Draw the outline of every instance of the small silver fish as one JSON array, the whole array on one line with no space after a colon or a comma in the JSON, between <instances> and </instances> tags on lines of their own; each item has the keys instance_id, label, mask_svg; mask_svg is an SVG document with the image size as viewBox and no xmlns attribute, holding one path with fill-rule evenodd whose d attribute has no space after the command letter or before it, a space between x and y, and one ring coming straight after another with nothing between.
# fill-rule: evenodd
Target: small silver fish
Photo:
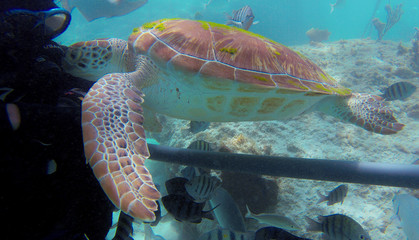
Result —
<instances>
[{"instance_id":1,"label":"small silver fish","mask_svg":"<svg viewBox=\"0 0 419 240\"><path fill-rule=\"evenodd\" d=\"M244 221L243 216L237 204L233 198L225 188L219 187L214 193L209 202L209 203L212 208L218 206L218 207L213 210L213 214L218 222L219 226L222 228L229 229L234 231L245 232L246 228Z\"/></svg>"},{"instance_id":2,"label":"small silver fish","mask_svg":"<svg viewBox=\"0 0 419 240\"><path fill-rule=\"evenodd\" d=\"M408 240L419 239L419 199L411 195L407 194L399 194L394 197L392 201L393 201L393 205L394 211L401 223L403 230L406 235Z\"/></svg>"},{"instance_id":3,"label":"small silver fish","mask_svg":"<svg viewBox=\"0 0 419 240\"><path fill-rule=\"evenodd\" d=\"M251 212L247 205L246 204L247 212L245 216L247 218L252 218L258 221L258 222L268 224L268 225L288 230L298 230L300 229L298 225L293 221L287 217L275 214L268 214L264 213L260 214L255 214Z\"/></svg>"},{"instance_id":4,"label":"small silver fish","mask_svg":"<svg viewBox=\"0 0 419 240\"><path fill-rule=\"evenodd\" d=\"M335 215L321 216L319 218L320 222L317 222L310 218L306 217L306 219L309 224L307 231L316 231L325 233L328 237L329 240L372 240L368 233L362 227L362 226L353 219L345 215L339 214L333 214Z\"/></svg>"},{"instance_id":5,"label":"small silver fish","mask_svg":"<svg viewBox=\"0 0 419 240\"><path fill-rule=\"evenodd\" d=\"M233 16L226 14L226 16L228 20L225 25L232 25L243 29L248 30L252 24L256 24L259 22L253 22L255 17L251 8L247 5L238 10L233 10L232 15Z\"/></svg>"},{"instance_id":6,"label":"small silver fish","mask_svg":"<svg viewBox=\"0 0 419 240\"><path fill-rule=\"evenodd\" d=\"M201 203L199 202L204 202L210 199L213 194L221 184L220 180L217 178L208 174L206 174L199 176L195 177L189 181L185 184L185 188L187 192L194 200L196 202Z\"/></svg>"},{"instance_id":7,"label":"small silver fish","mask_svg":"<svg viewBox=\"0 0 419 240\"><path fill-rule=\"evenodd\" d=\"M215 229L211 231L205 233L200 236L198 240L254 240L255 238L255 233L253 232L241 232L235 231L228 229L224 229L218 228L220 229Z\"/></svg>"},{"instance_id":8,"label":"small silver fish","mask_svg":"<svg viewBox=\"0 0 419 240\"><path fill-rule=\"evenodd\" d=\"M383 95L380 96L382 97L387 101L399 100L403 100L407 98L413 94L416 90L416 86L409 82L397 82L388 87L383 90L382 89Z\"/></svg>"},{"instance_id":9,"label":"small silver fish","mask_svg":"<svg viewBox=\"0 0 419 240\"><path fill-rule=\"evenodd\" d=\"M327 204L329 206L339 202L342 204L347 194L348 190L348 186L344 184L343 184L341 185L340 185L331 191L326 195L324 195L319 192L317 192L320 198L318 202L316 203L321 203L325 201L328 201Z\"/></svg>"}]
</instances>

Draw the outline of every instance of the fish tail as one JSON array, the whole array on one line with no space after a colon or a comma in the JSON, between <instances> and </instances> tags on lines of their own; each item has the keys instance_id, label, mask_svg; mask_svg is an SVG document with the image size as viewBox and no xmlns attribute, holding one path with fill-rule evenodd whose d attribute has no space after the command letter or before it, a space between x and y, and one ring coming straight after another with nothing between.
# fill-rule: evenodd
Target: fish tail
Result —
<instances>
[{"instance_id":1,"label":"fish tail","mask_svg":"<svg viewBox=\"0 0 419 240\"><path fill-rule=\"evenodd\" d=\"M309 225L306 230L309 231L313 231L317 232L322 231L322 227L321 223L318 222L306 216L305 215L306 220Z\"/></svg>"},{"instance_id":2,"label":"fish tail","mask_svg":"<svg viewBox=\"0 0 419 240\"><path fill-rule=\"evenodd\" d=\"M62 3L63 8L70 12L74 9L74 7L71 3L70 4L71 0L61 0L61 5Z\"/></svg>"},{"instance_id":3,"label":"fish tail","mask_svg":"<svg viewBox=\"0 0 419 240\"><path fill-rule=\"evenodd\" d=\"M247 204L246 205L247 212L245 216L247 218L253 218L253 215L249 208Z\"/></svg>"},{"instance_id":4,"label":"fish tail","mask_svg":"<svg viewBox=\"0 0 419 240\"><path fill-rule=\"evenodd\" d=\"M228 20L232 20L232 16L225 12L224 11L225 18Z\"/></svg>"},{"instance_id":5,"label":"fish tail","mask_svg":"<svg viewBox=\"0 0 419 240\"><path fill-rule=\"evenodd\" d=\"M330 12L331 14L334 10L334 7L335 5L330 3L331 8Z\"/></svg>"},{"instance_id":6,"label":"fish tail","mask_svg":"<svg viewBox=\"0 0 419 240\"><path fill-rule=\"evenodd\" d=\"M212 213L210 213L220 205L219 203L218 205L217 205L211 209L207 211L203 211L203 213L202 217L207 219L214 220L214 217Z\"/></svg>"},{"instance_id":7,"label":"fish tail","mask_svg":"<svg viewBox=\"0 0 419 240\"><path fill-rule=\"evenodd\" d=\"M317 192L317 193L320 199L318 200L317 204L327 201L327 196L326 196L322 194L318 191Z\"/></svg>"},{"instance_id":8,"label":"fish tail","mask_svg":"<svg viewBox=\"0 0 419 240\"><path fill-rule=\"evenodd\" d=\"M229 25L234 25L233 21L229 20L224 24Z\"/></svg>"}]
</instances>

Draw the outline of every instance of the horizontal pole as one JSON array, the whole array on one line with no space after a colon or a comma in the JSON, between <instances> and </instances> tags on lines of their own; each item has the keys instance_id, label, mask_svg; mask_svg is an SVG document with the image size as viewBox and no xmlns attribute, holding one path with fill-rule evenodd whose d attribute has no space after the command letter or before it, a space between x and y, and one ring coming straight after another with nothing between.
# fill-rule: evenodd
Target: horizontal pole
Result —
<instances>
[{"instance_id":1,"label":"horizontal pole","mask_svg":"<svg viewBox=\"0 0 419 240\"><path fill-rule=\"evenodd\" d=\"M206 168L226 171L241 172L263 175L316 180L366 184L400 187L415 188L419 188L419 165L411 165L365 162L359 162L339 160L333 160L302 158L241 154L214 152L175 148L161 145L147 144L151 155L149 159L160 161L196 167Z\"/></svg>"}]
</instances>

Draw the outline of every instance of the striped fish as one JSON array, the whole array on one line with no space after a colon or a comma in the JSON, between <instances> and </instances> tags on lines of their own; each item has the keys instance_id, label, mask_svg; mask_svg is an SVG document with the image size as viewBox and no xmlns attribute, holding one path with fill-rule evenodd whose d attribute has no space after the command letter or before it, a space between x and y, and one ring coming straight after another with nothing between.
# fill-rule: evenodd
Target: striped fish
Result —
<instances>
[{"instance_id":1,"label":"striped fish","mask_svg":"<svg viewBox=\"0 0 419 240\"><path fill-rule=\"evenodd\" d=\"M134 220L134 218L126 214L122 211L120 211L120 214L118 220L116 232L114 238L111 240L133 240L132 235L133 237L133 228L132 224Z\"/></svg>"},{"instance_id":2,"label":"striped fish","mask_svg":"<svg viewBox=\"0 0 419 240\"><path fill-rule=\"evenodd\" d=\"M264 227L257 230L255 236L255 240L304 240L310 240L312 239L302 238L294 235L280 228L269 226L271 227Z\"/></svg>"},{"instance_id":3,"label":"striped fish","mask_svg":"<svg viewBox=\"0 0 419 240\"><path fill-rule=\"evenodd\" d=\"M209 200L214 193L217 188L220 187L221 183L219 179L208 174L206 174L199 176L195 177L189 181L185 184L185 188L187 192L194 200L194 201L199 203L202 202Z\"/></svg>"},{"instance_id":4,"label":"striped fish","mask_svg":"<svg viewBox=\"0 0 419 240\"><path fill-rule=\"evenodd\" d=\"M255 236L254 232L240 232L234 231L227 229L222 229L218 228L220 229L215 229L211 231L205 233L200 236L198 240L254 240Z\"/></svg>"},{"instance_id":5,"label":"striped fish","mask_svg":"<svg viewBox=\"0 0 419 240\"><path fill-rule=\"evenodd\" d=\"M399 100L403 100L407 98L413 94L416 90L416 86L411 83L407 82L397 82L388 87L383 90L382 89L383 95L380 96L382 97L387 101Z\"/></svg>"},{"instance_id":6,"label":"striped fish","mask_svg":"<svg viewBox=\"0 0 419 240\"><path fill-rule=\"evenodd\" d=\"M188 195L185 188L185 185L188 181L188 179L181 177L177 177L170 179L165 182L166 189L168 194L184 195Z\"/></svg>"},{"instance_id":7,"label":"striped fish","mask_svg":"<svg viewBox=\"0 0 419 240\"><path fill-rule=\"evenodd\" d=\"M329 206L339 202L342 204L347 194L348 190L348 186L344 184L343 184L341 185L340 185L331 191L326 195L324 195L319 192L317 192L320 198L318 202L316 203L321 203L325 201L328 201L327 204Z\"/></svg>"},{"instance_id":8,"label":"striped fish","mask_svg":"<svg viewBox=\"0 0 419 240\"><path fill-rule=\"evenodd\" d=\"M205 151L211 151L211 148L210 143L203 140L197 140L193 142L186 148L191 149Z\"/></svg>"},{"instance_id":9,"label":"striped fish","mask_svg":"<svg viewBox=\"0 0 419 240\"><path fill-rule=\"evenodd\" d=\"M201 168L197 167L188 166L181 170L181 172L182 176L187 179L190 180L197 176L199 176L206 173L206 171Z\"/></svg>"},{"instance_id":10,"label":"striped fish","mask_svg":"<svg viewBox=\"0 0 419 240\"><path fill-rule=\"evenodd\" d=\"M332 215L324 216L319 217L320 222L317 222L310 218L306 217L306 219L309 224L308 231L316 231L325 233L328 237L329 240L371 240L371 238L367 232L363 229L361 225L351 218L345 215L339 214Z\"/></svg>"},{"instance_id":11,"label":"striped fish","mask_svg":"<svg viewBox=\"0 0 419 240\"><path fill-rule=\"evenodd\" d=\"M226 14L226 16L228 20L225 25L232 25L243 29L248 30L252 24L256 24L259 22L253 22L255 17L251 8L247 5L238 10L233 10L232 14L233 16Z\"/></svg>"},{"instance_id":12,"label":"striped fish","mask_svg":"<svg viewBox=\"0 0 419 240\"><path fill-rule=\"evenodd\" d=\"M202 218L205 218L213 220L214 219L211 213L212 209L209 211L202 211L206 203L197 203L187 198L186 196L182 195L172 194L163 197L162 200L164 206L169 213L173 215L176 220L181 221L187 221L193 223L200 223L202 220Z\"/></svg>"}]
</instances>

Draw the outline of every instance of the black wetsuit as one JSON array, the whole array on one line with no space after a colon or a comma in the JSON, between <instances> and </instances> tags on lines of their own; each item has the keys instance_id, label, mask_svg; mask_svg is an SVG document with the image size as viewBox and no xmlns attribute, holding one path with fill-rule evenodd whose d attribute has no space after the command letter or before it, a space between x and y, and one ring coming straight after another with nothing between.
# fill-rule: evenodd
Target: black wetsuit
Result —
<instances>
[{"instance_id":1,"label":"black wetsuit","mask_svg":"<svg viewBox=\"0 0 419 240\"><path fill-rule=\"evenodd\" d=\"M28 39L15 45L0 43L0 180L3 187L0 196L0 215L3 220L2 229L6 230L1 238L8 236L15 239L104 239L110 227L113 206L104 193L86 162L83 151L81 123L81 92L88 90L92 83L63 73L59 67L63 51L62 47L50 40L40 41ZM17 131L12 129L6 109L7 103L17 104L21 115L21 122ZM31 1L25 1L39 4L48 3L39 9L29 8L31 10L45 10L50 8L52 1ZM9 8L1 2L0 11Z\"/></svg>"}]
</instances>

